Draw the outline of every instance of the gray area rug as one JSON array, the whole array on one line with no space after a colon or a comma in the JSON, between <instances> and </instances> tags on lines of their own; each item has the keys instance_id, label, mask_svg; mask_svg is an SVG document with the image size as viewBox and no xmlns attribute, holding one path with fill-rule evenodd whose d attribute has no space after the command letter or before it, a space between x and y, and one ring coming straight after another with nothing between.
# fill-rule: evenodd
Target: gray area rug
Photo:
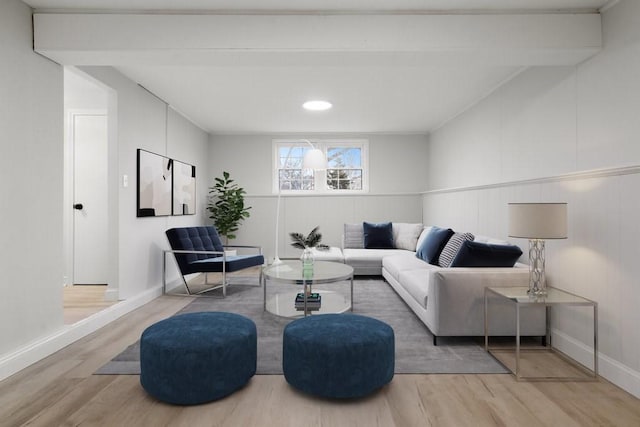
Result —
<instances>
[{"instance_id":1,"label":"gray area rug","mask_svg":"<svg viewBox=\"0 0 640 427\"><path fill-rule=\"evenodd\" d=\"M396 355L395 372L400 374L405 373L468 373L472 374L493 373L508 373L506 369L484 350L478 338L438 338L438 346L433 346L432 336L426 327L386 282L378 278L360 278L354 281L354 313L376 318L385 322L393 328L395 334ZM223 311L237 313L251 318L257 324L258 338L258 374L282 374L282 334L284 327L292 320L279 317L263 311L263 288L240 286L232 286L227 289L227 299L218 299L201 297L197 298L178 313L209 311ZM130 346L107 364L98 370L96 374L140 374L139 353L139 341ZM323 289L333 286L331 290L348 293L348 284L343 283L336 285L322 285ZM277 292L279 286L284 286L283 290L291 290L291 285L273 285L269 282L268 293Z\"/></svg>"}]
</instances>

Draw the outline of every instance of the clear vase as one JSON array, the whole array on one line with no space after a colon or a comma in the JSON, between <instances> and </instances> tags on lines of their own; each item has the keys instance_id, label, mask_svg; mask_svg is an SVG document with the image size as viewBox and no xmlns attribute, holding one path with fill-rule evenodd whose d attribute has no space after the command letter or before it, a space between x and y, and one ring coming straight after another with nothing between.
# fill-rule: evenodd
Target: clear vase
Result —
<instances>
[{"instance_id":1,"label":"clear vase","mask_svg":"<svg viewBox=\"0 0 640 427\"><path fill-rule=\"evenodd\" d=\"M313 270L314 260L313 253L311 248L305 248L302 253L301 257L303 276L306 280L313 276Z\"/></svg>"}]
</instances>

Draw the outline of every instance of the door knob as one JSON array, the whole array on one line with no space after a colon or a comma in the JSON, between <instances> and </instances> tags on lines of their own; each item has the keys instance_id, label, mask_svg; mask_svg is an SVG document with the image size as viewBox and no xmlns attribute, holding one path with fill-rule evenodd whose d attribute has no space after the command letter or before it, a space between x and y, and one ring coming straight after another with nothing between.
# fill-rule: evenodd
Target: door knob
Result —
<instances>
[{"instance_id":1,"label":"door knob","mask_svg":"<svg viewBox=\"0 0 640 427\"><path fill-rule=\"evenodd\" d=\"M77 210L82 210L83 208L83 204L79 203L77 203L73 205L73 208Z\"/></svg>"}]
</instances>

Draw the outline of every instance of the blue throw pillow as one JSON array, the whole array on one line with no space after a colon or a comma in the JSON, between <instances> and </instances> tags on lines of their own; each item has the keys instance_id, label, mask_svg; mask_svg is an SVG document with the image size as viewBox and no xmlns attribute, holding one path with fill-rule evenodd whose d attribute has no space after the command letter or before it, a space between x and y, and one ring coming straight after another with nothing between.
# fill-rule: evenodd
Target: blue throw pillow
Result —
<instances>
[{"instance_id":1,"label":"blue throw pillow","mask_svg":"<svg viewBox=\"0 0 640 427\"><path fill-rule=\"evenodd\" d=\"M394 249L392 227L392 222L380 223L373 223L363 222L364 240L364 248L369 249Z\"/></svg>"},{"instance_id":2,"label":"blue throw pillow","mask_svg":"<svg viewBox=\"0 0 640 427\"><path fill-rule=\"evenodd\" d=\"M512 245L497 245L470 241L466 241L461 247L453 261L450 267L513 267L522 254L522 250L518 246Z\"/></svg>"},{"instance_id":3,"label":"blue throw pillow","mask_svg":"<svg viewBox=\"0 0 640 427\"><path fill-rule=\"evenodd\" d=\"M416 256L431 264L436 264L442 250L454 232L451 228L446 229L434 226L433 226L416 252Z\"/></svg>"}]
</instances>

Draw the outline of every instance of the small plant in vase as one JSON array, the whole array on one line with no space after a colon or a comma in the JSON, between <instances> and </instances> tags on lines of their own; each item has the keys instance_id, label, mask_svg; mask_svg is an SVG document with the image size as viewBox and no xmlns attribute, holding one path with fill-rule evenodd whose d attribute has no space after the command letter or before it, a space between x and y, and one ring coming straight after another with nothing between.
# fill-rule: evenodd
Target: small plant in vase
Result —
<instances>
[{"instance_id":1,"label":"small plant in vase","mask_svg":"<svg viewBox=\"0 0 640 427\"><path fill-rule=\"evenodd\" d=\"M318 232L320 226L316 226L306 237L303 234L294 232L290 233L290 236L292 240L291 245L296 248L304 250L307 249L316 248L319 250L328 250L329 246L320 243L322 238L322 234Z\"/></svg>"},{"instance_id":2,"label":"small plant in vase","mask_svg":"<svg viewBox=\"0 0 640 427\"><path fill-rule=\"evenodd\" d=\"M307 273L312 274L313 268L313 253L310 249L315 248L319 250L328 250L329 246L320 243L322 238L322 234L318 232L320 226L316 226L306 237L303 234L294 232L289 234L292 240L291 246L303 250L301 258L303 266L303 273Z\"/></svg>"}]
</instances>

